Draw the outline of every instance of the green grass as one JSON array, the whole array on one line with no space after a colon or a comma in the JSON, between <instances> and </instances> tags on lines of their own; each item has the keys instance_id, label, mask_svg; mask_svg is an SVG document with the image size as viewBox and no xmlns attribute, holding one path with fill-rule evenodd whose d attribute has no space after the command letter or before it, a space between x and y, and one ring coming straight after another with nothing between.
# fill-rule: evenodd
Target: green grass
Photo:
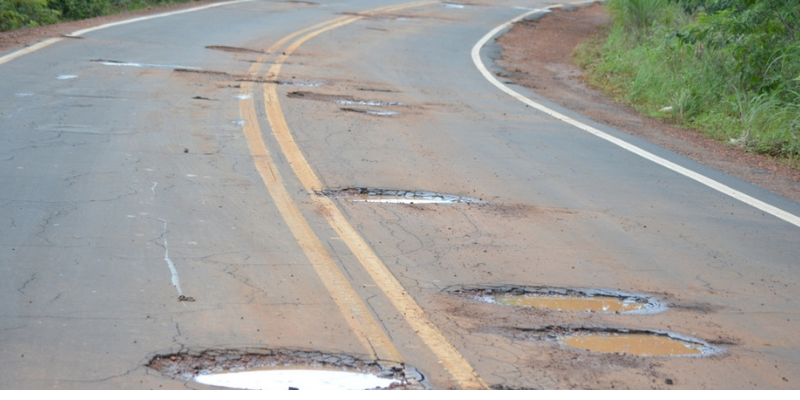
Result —
<instances>
[{"instance_id":1,"label":"green grass","mask_svg":"<svg viewBox=\"0 0 800 400\"><path fill-rule=\"evenodd\" d=\"M790 42L784 54L759 70L756 80L731 46L709 44L686 33L699 26L696 19L675 2L648 0L611 0L607 7L616 21L601 36L583 43L575 53L575 62L585 69L590 83L603 90L617 100L629 104L646 115L671 120L681 126L696 129L749 151L787 159L793 162L800 154L800 98L795 71L800 71L800 46L796 50ZM635 6L635 16L629 15L633 2Z\"/></svg>"}]
</instances>

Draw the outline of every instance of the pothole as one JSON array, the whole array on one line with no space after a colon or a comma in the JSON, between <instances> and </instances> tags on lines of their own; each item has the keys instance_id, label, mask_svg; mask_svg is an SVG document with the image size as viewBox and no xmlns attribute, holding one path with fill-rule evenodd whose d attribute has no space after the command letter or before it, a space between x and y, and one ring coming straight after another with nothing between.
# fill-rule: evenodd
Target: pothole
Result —
<instances>
[{"instance_id":1,"label":"pothole","mask_svg":"<svg viewBox=\"0 0 800 400\"><path fill-rule=\"evenodd\" d=\"M107 66L135 67L136 68L147 68L161 70L175 70L188 71L202 73L203 71L201 68L188 66L155 64L143 63L127 62L114 60L96 59L95 59L89 61L94 62Z\"/></svg>"},{"instance_id":2,"label":"pothole","mask_svg":"<svg viewBox=\"0 0 800 400\"><path fill-rule=\"evenodd\" d=\"M227 46L221 45L212 45L204 47L207 49L235 53L251 53L264 54L268 54L267 52L260 50L251 49L238 47Z\"/></svg>"},{"instance_id":3,"label":"pothole","mask_svg":"<svg viewBox=\"0 0 800 400\"><path fill-rule=\"evenodd\" d=\"M643 295L610 290L596 289L580 289L541 287L517 287L503 286L503 287L460 289L452 291L456 295L475 299L484 302L519 307L531 307L539 309L555 311L576 312L633 314L644 314L657 313L665 310L666 306L654 298Z\"/></svg>"},{"instance_id":4,"label":"pothole","mask_svg":"<svg viewBox=\"0 0 800 400\"><path fill-rule=\"evenodd\" d=\"M551 326L540 329L516 329L516 336L529 340L543 340L554 341L562 345L577 349L600 353L609 353L645 357L665 357L708 356L722 351L702 340L671 332L654 330L633 330L618 328L578 328Z\"/></svg>"},{"instance_id":5,"label":"pothole","mask_svg":"<svg viewBox=\"0 0 800 400\"><path fill-rule=\"evenodd\" d=\"M417 370L400 364L361 360L347 355L300 351L277 351L258 349L245 351L229 350L207 350L199 352L188 351L175 354L155 356L147 366L174 379L190 381L209 386L238 389L318 390L408 389L424 389L421 383L424 378Z\"/></svg>"},{"instance_id":6,"label":"pothole","mask_svg":"<svg viewBox=\"0 0 800 400\"><path fill-rule=\"evenodd\" d=\"M388 101L370 100L358 99L351 96L339 95L334 95L302 91L295 91L287 93L286 97L330 102L343 105L354 105L378 107L389 107L406 106L404 103Z\"/></svg>"},{"instance_id":7,"label":"pothole","mask_svg":"<svg viewBox=\"0 0 800 400\"><path fill-rule=\"evenodd\" d=\"M483 203L481 200L463 196L423 191L395 190L387 189L362 188L346 188L342 189L327 189L316 192L319 195L334 198L344 198L349 201L358 202L392 203L399 204L438 204Z\"/></svg>"},{"instance_id":8,"label":"pothole","mask_svg":"<svg viewBox=\"0 0 800 400\"><path fill-rule=\"evenodd\" d=\"M337 104L350 105L373 106L373 107L394 106L405 106L405 104L400 102L387 102L371 100L361 100L341 99L332 100Z\"/></svg>"},{"instance_id":9,"label":"pothole","mask_svg":"<svg viewBox=\"0 0 800 400\"><path fill-rule=\"evenodd\" d=\"M321 87L326 85L323 83L315 82L293 81L278 81L278 84L289 86L310 87Z\"/></svg>"},{"instance_id":10,"label":"pothole","mask_svg":"<svg viewBox=\"0 0 800 400\"><path fill-rule=\"evenodd\" d=\"M386 116L390 116L399 115L399 113L394 111L380 111L365 109L352 108L348 107L341 108L342 111L360 113L369 115Z\"/></svg>"}]
</instances>

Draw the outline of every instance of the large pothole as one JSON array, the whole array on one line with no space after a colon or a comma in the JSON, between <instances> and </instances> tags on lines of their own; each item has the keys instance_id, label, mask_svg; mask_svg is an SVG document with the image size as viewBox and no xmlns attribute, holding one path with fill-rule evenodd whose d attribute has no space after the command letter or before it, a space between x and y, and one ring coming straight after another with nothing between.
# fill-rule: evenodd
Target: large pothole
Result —
<instances>
[{"instance_id":1,"label":"large pothole","mask_svg":"<svg viewBox=\"0 0 800 400\"><path fill-rule=\"evenodd\" d=\"M677 333L657 330L639 330L619 328L596 328L549 326L538 329L512 328L513 336L518 339L544 341L553 341L567 347L599 353L609 353L645 357L666 357L707 356L721 352L721 349L714 347L702 340Z\"/></svg>"},{"instance_id":2,"label":"large pothole","mask_svg":"<svg viewBox=\"0 0 800 400\"><path fill-rule=\"evenodd\" d=\"M464 196L424 191L398 190L388 189L366 188L345 188L341 189L325 189L317 192L318 195L334 198L343 198L350 201L359 202L393 203L400 204L437 204L484 203L479 199Z\"/></svg>"},{"instance_id":3,"label":"large pothole","mask_svg":"<svg viewBox=\"0 0 800 400\"><path fill-rule=\"evenodd\" d=\"M517 307L530 307L539 309L555 311L630 314L643 314L658 313L667 308L655 298L643 295L612 290L602 289L584 289L541 287L523 287L501 286L499 287L467 288L451 290L453 294L484 302Z\"/></svg>"},{"instance_id":4,"label":"large pothole","mask_svg":"<svg viewBox=\"0 0 800 400\"><path fill-rule=\"evenodd\" d=\"M244 351L223 349L223 350L186 351L172 354L155 356L147 366L171 378L210 386L239 389L320 390L406 389L424 389L421 383L424 378L417 370L400 364L370 360L361 360L348 355L301 351L254 349Z\"/></svg>"}]
</instances>

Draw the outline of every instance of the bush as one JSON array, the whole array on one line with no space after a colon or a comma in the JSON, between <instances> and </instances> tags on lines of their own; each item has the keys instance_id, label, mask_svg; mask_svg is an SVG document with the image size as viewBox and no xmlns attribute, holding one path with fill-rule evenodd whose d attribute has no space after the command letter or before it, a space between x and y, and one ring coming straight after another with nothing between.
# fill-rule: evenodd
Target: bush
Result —
<instances>
[{"instance_id":1,"label":"bush","mask_svg":"<svg viewBox=\"0 0 800 400\"><path fill-rule=\"evenodd\" d=\"M108 14L112 11L112 4L110 0L47 0L48 6L52 9L60 11L63 18L69 20L75 20L91 18Z\"/></svg>"},{"instance_id":2,"label":"bush","mask_svg":"<svg viewBox=\"0 0 800 400\"><path fill-rule=\"evenodd\" d=\"M35 26L56 23L59 18L59 12L51 9L47 7L46 0L0 0L0 31L8 31L30 26Z\"/></svg>"},{"instance_id":3,"label":"bush","mask_svg":"<svg viewBox=\"0 0 800 400\"><path fill-rule=\"evenodd\" d=\"M758 1L754 0L610 0L608 4L615 21L604 41L590 43L577 53L578 62L587 69L590 81L643 112L652 116L672 119L682 125L702 130L714 137L729 140L751 151L793 158L800 155L800 44L797 38L800 33L800 4L795 0Z\"/></svg>"}]
</instances>

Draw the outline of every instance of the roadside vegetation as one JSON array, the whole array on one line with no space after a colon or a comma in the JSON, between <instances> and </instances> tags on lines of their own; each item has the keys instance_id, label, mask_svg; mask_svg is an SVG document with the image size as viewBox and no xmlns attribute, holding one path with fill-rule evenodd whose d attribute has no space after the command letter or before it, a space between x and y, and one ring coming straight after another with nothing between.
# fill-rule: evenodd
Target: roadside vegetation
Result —
<instances>
[{"instance_id":1,"label":"roadside vegetation","mask_svg":"<svg viewBox=\"0 0 800 400\"><path fill-rule=\"evenodd\" d=\"M8 31L22 28L46 25L66 21L77 20L141 9L148 7L182 3L188 2L193 0L0 0L0 31Z\"/></svg>"},{"instance_id":2,"label":"roadside vegetation","mask_svg":"<svg viewBox=\"0 0 800 400\"><path fill-rule=\"evenodd\" d=\"M794 166L800 165L800 1L789 0L609 0L606 6L614 20L613 25L600 37L583 44L575 54L577 63L586 69L589 82L648 115L673 120L678 124L705 132L714 138L728 141L749 151L785 158Z\"/></svg>"}]
</instances>

